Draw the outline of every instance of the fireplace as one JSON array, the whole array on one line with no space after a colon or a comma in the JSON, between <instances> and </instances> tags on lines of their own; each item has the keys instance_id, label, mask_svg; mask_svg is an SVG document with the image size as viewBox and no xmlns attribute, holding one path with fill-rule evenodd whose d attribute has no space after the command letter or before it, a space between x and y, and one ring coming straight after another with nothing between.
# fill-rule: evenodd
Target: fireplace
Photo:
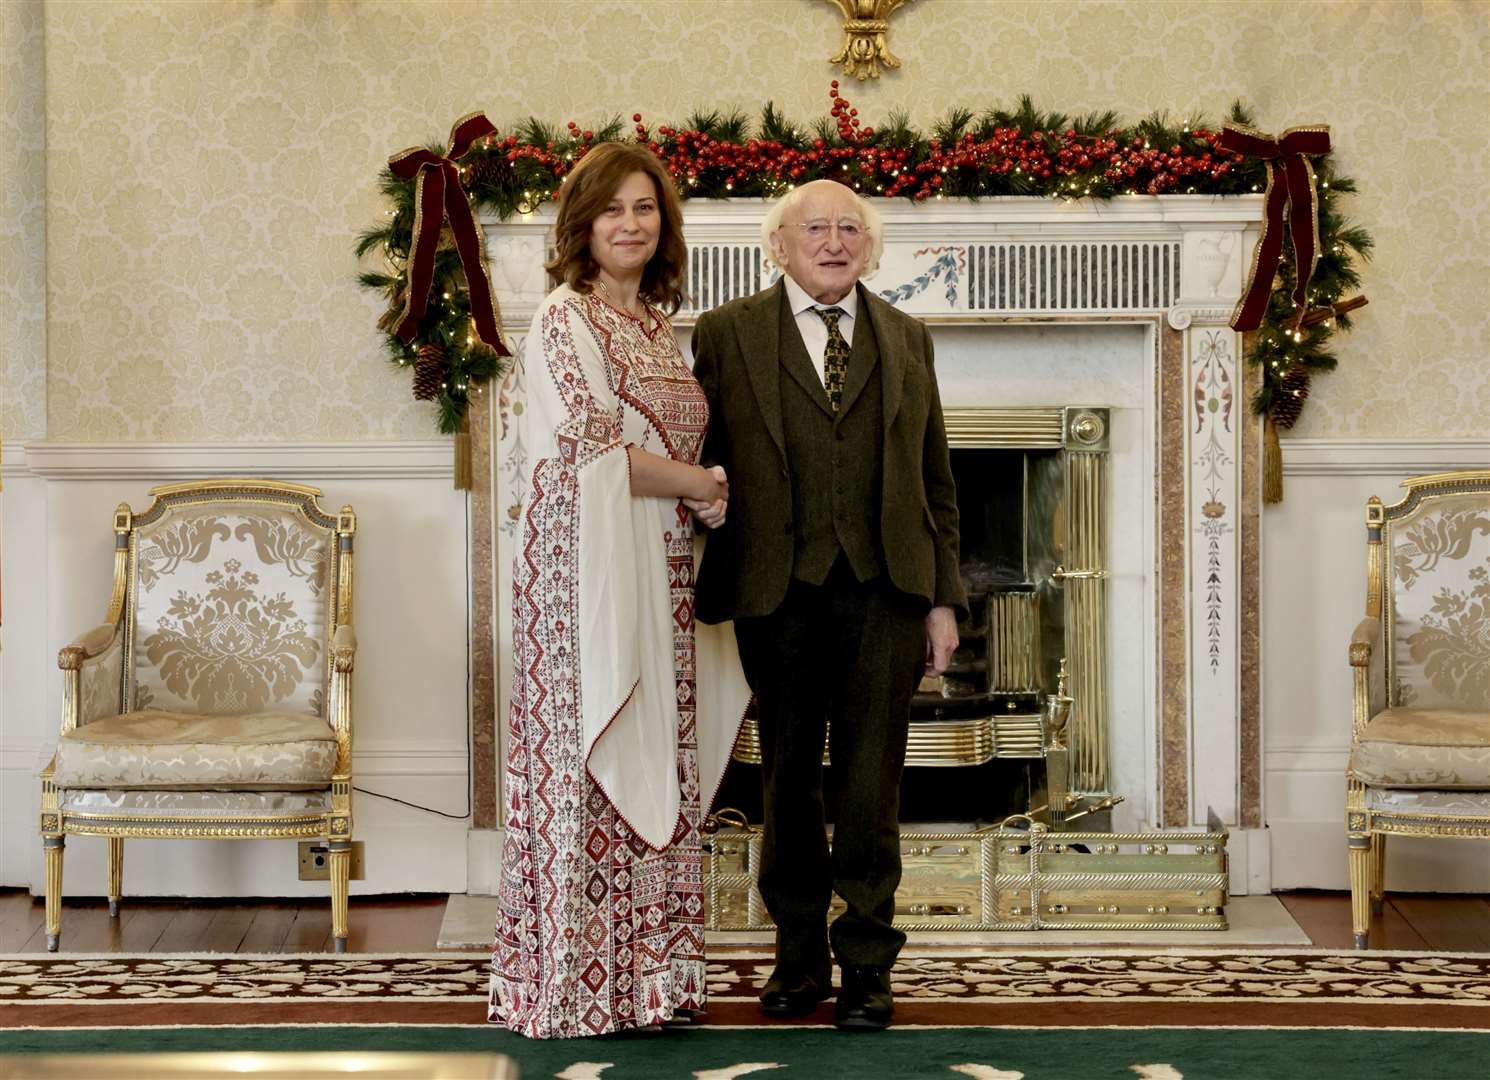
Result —
<instances>
[{"instance_id":1,"label":"fireplace","mask_svg":"<svg viewBox=\"0 0 1490 1080\"><path fill-rule=\"evenodd\" d=\"M1124 836L1147 830L1185 830L1215 819L1250 835L1232 884L1267 881L1262 817L1257 578L1259 559L1260 428L1245 404L1250 391L1238 336L1227 327L1260 217L1260 197L1163 196L1068 203L1018 198L929 204L881 203L887 238L879 272L866 284L931 327L964 518L964 573L979 600L954 671L919 694L906 794L907 826L976 826L1044 802L1050 735L1043 718L1063 658L1071 707L1065 738L1073 812L1122 796L1120 805L1082 817L1077 826ZM478 478L472 497L472 668L474 820L477 831L499 825L501 742L509 668L510 545L528 457L510 417L521 407L525 378L523 333L547 287L540 264L552 211L484 225L499 299L518 362L471 419ZM691 302L674 320L684 347L697 313L772 283L761 256L758 203L694 201L685 204ZM966 798L945 796L952 776L979 778Z\"/></svg>"},{"instance_id":2,"label":"fireplace","mask_svg":"<svg viewBox=\"0 0 1490 1080\"><path fill-rule=\"evenodd\" d=\"M944 676L924 679L914 698L901 801L901 822L977 828L1050 804L1051 787L1044 763L1051 736L1043 719L1046 698L1061 689L1057 675L1064 670L1073 701L1066 739L1069 745L1057 781L1061 819L1082 817L1084 827L1110 824L1105 702L1107 694L1103 548L1103 482L1108 446L1108 409L1080 406L948 409L946 419L961 522L961 573L971 615L959 628L961 644ZM760 821L759 743L753 718L748 719L720 800L752 821ZM830 814L835 791L830 757L825 753Z\"/></svg>"}]
</instances>

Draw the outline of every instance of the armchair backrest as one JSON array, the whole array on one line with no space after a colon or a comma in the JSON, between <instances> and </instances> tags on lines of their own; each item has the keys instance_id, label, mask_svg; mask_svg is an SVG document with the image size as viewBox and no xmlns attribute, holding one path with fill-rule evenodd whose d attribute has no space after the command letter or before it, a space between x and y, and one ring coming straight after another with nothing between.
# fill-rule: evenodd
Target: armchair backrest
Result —
<instances>
[{"instance_id":1,"label":"armchair backrest","mask_svg":"<svg viewBox=\"0 0 1490 1080\"><path fill-rule=\"evenodd\" d=\"M228 479L168 485L152 489L154 504L137 516L121 505L116 518L116 570L123 569L123 701L126 712L149 708L213 715L261 712L324 715L330 682L331 640L337 626L350 621L352 539L356 520L348 506L336 517L321 511L316 488L263 480Z\"/></svg>"},{"instance_id":2,"label":"armchair backrest","mask_svg":"<svg viewBox=\"0 0 1490 1080\"><path fill-rule=\"evenodd\" d=\"M1408 494L1392 507L1372 498L1367 509L1369 550L1368 613L1382 618L1387 701L1393 706L1490 710L1490 469L1416 477L1403 482Z\"/></svg>"}]
</instances>

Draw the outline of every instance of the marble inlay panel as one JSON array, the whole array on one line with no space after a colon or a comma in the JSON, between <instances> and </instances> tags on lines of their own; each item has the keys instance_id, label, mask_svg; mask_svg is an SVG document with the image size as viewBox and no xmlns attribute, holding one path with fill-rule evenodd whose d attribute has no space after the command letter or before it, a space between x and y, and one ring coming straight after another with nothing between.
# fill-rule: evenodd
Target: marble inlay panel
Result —
<instances>
[{"instance_id":1,"label":"marble inlay panel","mask_svg":"<svg viewBox=\"0 0 1490 1080\"><path fill-rule=\"evenodd\" d=\"M492 512L493 497L492 392L477 389L468 411L472 464L472 488L470 494L469 542L472 571L470 578L470 696L472 743L472 827L478 829L494 828L500 823L501 785L497 705L494 602L496 554Z\"/></svg>"},{"instance_id":2,"label":"marble inlay panel","mask_svg":"<svg viewBox=\"0 0 1490 1080\"><path fill-rule=\"evenodd\" d=\"M1160 760L1159 826L1172 827L1189 823L1189 775L1187 685L1187 609L1185 585L1189 543L1185 522L1187 465L1185 457L1186 383L1184 335L1166 326L1161 330L1158 386L1159 444L1158 536L1159 618L1158 632L1159 664L1158 693Z\"/></svg>"},{"instance_id":3,"label":"marble inlay panel","mask_svg":"<svg viewBox=\"0 0 1490 1080\"><path fill-rule=\"evenodd\" d=\"M1241 438L1242 452L1241 498L1239 512L1240 536L1239 586L1240 594L1239 644L1239 824L1245 828L1259 828L1263 826L1261 783L1262 766L1260 593L1261 589L1261 420L1249 406L1262 374L1251 364L1243 366L1242 380L1245 415Z\"/></svg>"}]
</instances>

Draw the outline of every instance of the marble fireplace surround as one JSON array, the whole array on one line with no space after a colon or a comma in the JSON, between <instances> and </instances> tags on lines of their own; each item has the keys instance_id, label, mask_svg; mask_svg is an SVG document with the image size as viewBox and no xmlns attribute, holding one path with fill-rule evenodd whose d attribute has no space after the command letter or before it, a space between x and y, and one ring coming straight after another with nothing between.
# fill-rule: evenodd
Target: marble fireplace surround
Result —
<instances>
[{"instance_id":1,"label":"marble fireplace surround","mask_svg":"<svg viewBox=\"0 0 1490 1080\"><path fill-rule=\"evenodd\" d=\"M880 203L887 238L881 267L866 284L931 326L946 409L1075 404L1112 408L1106 547L1112 789L1127 797L1114 817L1115 828L1204 826L1211 807L1233 831L1262 829L1259 607L1261 428L1248 406L1253 375L1243 369L1241 336L1227 326L1259 232L1261 196L1128 196L1101 203L1015 198ZM494 284L517 360L504 382L485 391L470 410L475 479L471 508L471 627L473 832L500 828L503 744L510 665L510 558L527 452L512 421L523 405L525 332L547 288L541 264L554 214L551 206L521 218L484 221ZM695 200L684 204L692 303L674 319L684 351L697 313L772 283L759 248L760 202ZM472 864L473 892L487 874Z\"/></svg>"}]
</instances>

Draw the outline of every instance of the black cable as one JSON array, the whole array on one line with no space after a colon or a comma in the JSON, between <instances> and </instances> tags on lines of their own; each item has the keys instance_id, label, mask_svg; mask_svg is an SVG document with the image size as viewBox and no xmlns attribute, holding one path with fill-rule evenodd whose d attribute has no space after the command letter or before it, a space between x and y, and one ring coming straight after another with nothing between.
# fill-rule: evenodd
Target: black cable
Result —
<instances>
[{"instance_id":1,"label":"black cable","mask_svg":"<svg viewBox=\"0 0 1490 1080\"><path fill-rule=\"evenodd\" d=\"M472 744L472 722L470 703L468 698L466 731L467 773L466 785L467 799L467 809L463 814L457 815L429 807L396 797L355 786L351 789L359 793L397 803L418 810L454 820L466 820L472 816L473 804L472 779L470 756ZM470 651L471 641L468 619L468 631L466 655L467 686L470 686ZM470 597L470 565L468 556L466 560L466 595ZM466 511L466 526L468 537L470 528L469 509L469 500L467 500Z\"/></svg>"},{"instance_id":2,"label":"black cable","mask_svg":"<svg viewBox=\"0 0 1490 1080\"><path fill-rule=\"evenodd\" d=\"M354 785L352 790L362 794L383 799L404 805L419 810L455 820L464 820L469 817L471 812L469 808L470 800L468 796L468 809L464 814L458 815L435 809L382 793L368 790Z\"/></svg>"}]
</instances>

